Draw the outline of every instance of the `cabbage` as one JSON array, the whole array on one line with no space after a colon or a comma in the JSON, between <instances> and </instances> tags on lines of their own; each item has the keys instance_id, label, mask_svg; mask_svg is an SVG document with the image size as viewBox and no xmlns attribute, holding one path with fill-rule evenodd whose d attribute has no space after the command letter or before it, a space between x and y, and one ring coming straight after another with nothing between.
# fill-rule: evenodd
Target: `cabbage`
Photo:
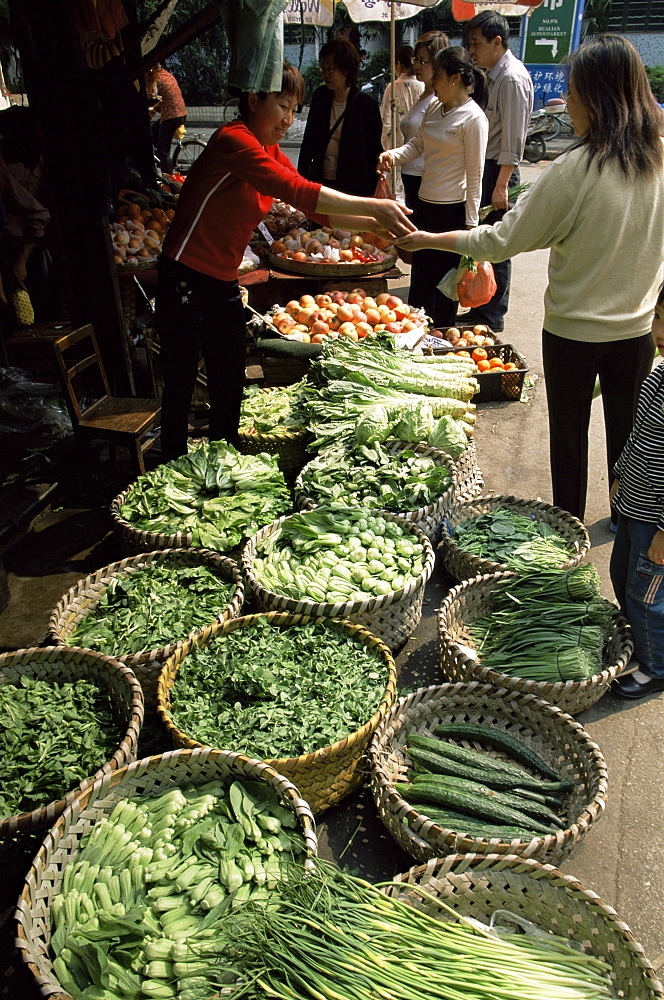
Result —
<instances>
[{"instance_id":1,"label":"cabbage","mask_svg":"<svg viewBox=\"0 0 664 1000\"><path fill-rule=\"evenodd\" d=\"M465 432L459 424L450 414L441 417L429 435L427 441L429 446L440 450L446 453L454 460L458 458L467 447L467 437Z\"/></svg>"},{"instance_id":2,"label":"cabbage","mask_svg":"<svg viewBox=\"0 0 664 1000\"><path fill-rule=\"evenodd\" d=\"M388 410L385 406L378 404L367 408L357 422L355 430L356 439L359 444L371 444L384 441L390 436L393 421Z\"/></svg>"},{"instance_id":3,"label":"cabbage","mask_svg":"<svg viewBox=\"0 0 664 1000\"><path fill-rule=\"evenodd\" d=\"M401 411L400 418L393 431L393 436L400 440L411 442L427 441L434 427L434 419L431 404L415 402L408 405Z\"/></svg>"}]
</instances>

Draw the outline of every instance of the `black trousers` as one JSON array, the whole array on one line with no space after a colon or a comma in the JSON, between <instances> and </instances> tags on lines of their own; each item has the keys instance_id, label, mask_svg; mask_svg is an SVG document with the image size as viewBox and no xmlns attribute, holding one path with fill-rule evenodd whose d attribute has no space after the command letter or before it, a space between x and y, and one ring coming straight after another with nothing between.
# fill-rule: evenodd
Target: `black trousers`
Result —
<instances>
[{"instance_id":1,"label":"black trousers","mask_svg":"<svg viewBox=\"0 0 664 1000\"><path fill-rule=\"evenodd\" d=\"M404 188L405 200L407 207L413 209L413 214L409 217L413 224L417 225L417 209L418 195L421 183L421 175L404 174L402 171L402 180Z\"/></svg>"},{"instance_id":2,"label":"black trousers","mask_svg":"<svg viewBox=\"0 0 664 1000\"><path fill-rule=\"evenodd\" d=\"M205 361L210 410L209 437L213 440L224 439L237 446L240 410L245 378L246 352L246 322L238 281L225 282L201 273L162 255L159 262L156 301L156 326L161 346L160 356L164 385L162 399L161 444L164 461L186 454L189 410L195 383L200 351Z\"/></svg>"},{"instance_id":3,"label":"black trousers","mask_svg":"<svg viewBox=\"0 0 664 1000\"><path fill-rule=\"evenodd\" d=\"M595 343L580 342L556 336L544 330L542 342L544 371L549 418L550 462L554 504L583 520L585 515L588 469L588 433L595 380L599 376L605 425L608 478L607 494L613 479L613 469L632 429L639 389L652 367L654 347L651 335L619 341Z\"/></svg>"},{"instance_id":4,"label":"black trousers","mask_svg":"<svg viewBox=\"0 0 664 1000\"><path fill-rule=\"evenodd\" d=\"M504 318L508 308L511 278L511 259L492 264L497 287L496 291L488 303L472 309L473 316L493 329L501 332L504 327ZM491 204L491 198L500 170L500 166L496 160L485 160L482 184L481 207ZM493 224L501 219L505 213L502 209L490 212L483 224ZM509 188L517 185L520 181L519 167L515 167L508 183Z\"/></svg>"},{"instance_id":5,"label":"black trousers","mask_svg":"<svg viewBox=\"0 0 664 1000\"><path fill-rule=\"evenodd\" d=\"M458 267L461 258L457 253L430 249L416 250L413 254L410 289L408 300L410 305L422 308L433 319L435 328L455 326L458 307L458 303L444 296L436 287L449 270ZM454 203L446 204L426 202L418 198L416 210L417 227L427 232L440 233L465 229L465 203Z\"/></svg>"}]
</instances>

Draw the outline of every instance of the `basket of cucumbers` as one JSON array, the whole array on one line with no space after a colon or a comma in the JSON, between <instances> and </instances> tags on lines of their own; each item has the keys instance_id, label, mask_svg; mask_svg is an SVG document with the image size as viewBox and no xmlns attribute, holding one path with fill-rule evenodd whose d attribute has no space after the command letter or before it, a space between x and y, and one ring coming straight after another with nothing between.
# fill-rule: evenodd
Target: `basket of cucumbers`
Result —
<instances>
[{"instance_id":1,"label":"basket of cucumbers","mask_svg":"<svg viewBox=\"0 0 664 1000\"><path fill-rule=\"evenodd\" d=\"M516 854L556 864L569 853L603 812L606 803L607 773L602 753L581 726L555 706L533 696L484 684L471 683L425 687L398 700L377 728L368 750L371 772L371 788L382 822L400 846L419 862L451 853Z\"/></svg>"}]
</instances>

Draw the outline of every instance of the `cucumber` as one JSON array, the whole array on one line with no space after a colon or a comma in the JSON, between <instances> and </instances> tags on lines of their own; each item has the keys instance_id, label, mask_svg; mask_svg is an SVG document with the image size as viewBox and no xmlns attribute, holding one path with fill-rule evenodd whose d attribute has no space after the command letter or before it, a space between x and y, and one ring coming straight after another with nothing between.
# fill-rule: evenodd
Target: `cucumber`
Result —
<instances>
[{"instance_id":1,"label":"cucumber","mask_svg":"<svg viewBox=\"0 0 664 1000\"><path fill-rule=\"evenodd\" d=\"M503 771L517 779L523 777L532 778L532 776L516 765L504 762L479 751L470 750L455 744L429 736L417 733L413 733L408 736L408 745L427 750L475 767L486 767L492 770Z\"/></svg>"},{"instance_id":2,"label":"cucumber","mask_svg":"<svg viewBox=\"0 0 664 1000\"><path fill-rule=\"evenodd\" d=\"M511 826L497 826L482 822L463 814L431 807L427 807L423 814L430 820L445 828L457 833L467 833L475 837L486 839L498 838L508 842L515 839L522 841L529 841L541 835L533 830Z\"/></svg>"},{"instance_id":3,"label":"cucumber","mask_svg":"<svg viewBox=\"0 0 664 1000\"><path fill-rule=\"evenodd\" d=\"M493 770L489 768L484 769L467 765L431 752L413 747L408 750L410 758L422 768L434 773L460 777L499 789L512 789L515 784L515 777L504 772ZM571 787L571 783L549 782L523 775L518 778L519 787L532 788L540 793L567 790Z\"/></svg>"},{"instance_id":4,"label":"cucumber","mask_svg":"<svg viewBox=\"0 0 664 1000\"><path fill-rule=\"evenodd\" d=\"M534 820L526 814L497 802L493 799L469 792L452 785L444 786L440 784L423 783L416 785L396 784L395 789L407 801L413 804L431 804L451 808L481 819L496 821L501 824L526 828L549 835L553 832L551 828Z\"/></svg>"},{"instance_id":5,"label":"cucumber","mask_svg":"<svg viewBox=\"0 0 664 1000\"><path fill-rule=\"evenodd\" d=\"M506 807L515 809L542 822L552 824L560 828L564 828L565 824L558 814L545 805L521 797L515 794L498 791L480 782L456 776L433 774L424 775L419 773L414 779L413 783L416 788L422 783L432 786L455 787L469 794L476 794L483 798L488 798Z\"/></svg>"},{"instance_id":6,"label":"cucumber","mask_svg":"<svg viewBox=\"0 0 664 1000\"><path fill-rule=\"evenodd\" d=\"M446 723L435 727L434 732L437 736L473 740L481 744L490 746L504 751L520 763L537 771L545 777L557 782L561 782L561 776L546 764L533 750L511 735L493 727L464 723Z\"/></svg>"}]
</instances>

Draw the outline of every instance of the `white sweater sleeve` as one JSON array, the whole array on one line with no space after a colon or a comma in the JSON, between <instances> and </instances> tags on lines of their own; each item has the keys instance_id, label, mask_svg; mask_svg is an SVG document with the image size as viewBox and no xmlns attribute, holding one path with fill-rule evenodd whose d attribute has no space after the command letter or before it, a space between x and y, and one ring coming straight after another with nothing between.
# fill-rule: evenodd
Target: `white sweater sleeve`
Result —
<instances>
[{"instance_id":1,"label":"white sweater sleeve","mask_svg":"<svg viewBox=\"0 0 664 1000\"><path fill-rule=\"evenodd\" d=\"M548 167L531 189L520 197L515 208L507 212L503 219L492 226L479 226L471 231L460 234L457 240L457 252L471 256L475 259L499 262L510 258L520 253L550 247L560 242L570 233L575 221L576 196L573 185L566 176L564 160L560 159Z\"/></svg>"},{"instance_id":2,"label":"white sweater sleeve","mask_svg":"<svg viewBox=\"0 0 664 1000\"><path fill-rule=\"evenodd\" d=\"M479 213L482 185L482 178L488 135L488 119L483 115L470 121L464 133L464 146L466 181L466 226L477 226L479 218Z\"/></svg>"},{"instance_id":3,"label":"white sweater sleeve","mask_svg":"<svg viewBox=\"0 0 664 1000\"><path fill-rule=\"evenodd\" d=\"M395 149L390 150L395 166L398 166L402 164L418 158L422 156L424 148L423 129L420 127L415 135L409 142Z\"/></svg>"}]
</instances>

